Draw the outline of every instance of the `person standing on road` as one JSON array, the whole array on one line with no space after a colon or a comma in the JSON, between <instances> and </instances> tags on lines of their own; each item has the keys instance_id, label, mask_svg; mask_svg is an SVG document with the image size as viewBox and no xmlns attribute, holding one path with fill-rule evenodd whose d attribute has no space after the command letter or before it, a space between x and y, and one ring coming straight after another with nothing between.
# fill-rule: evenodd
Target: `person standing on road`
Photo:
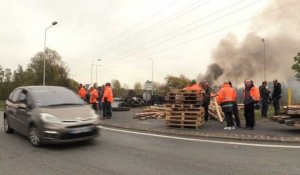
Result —
<instances>
[{"instance_id":1,"label":"person standing on road","mask_svg":"<svg viewBox=\"0 0 300 175\"><path fill-rule=\"evenodd\" d=\"M261 87L260 85L259 89L261 100L261 106L262 104L261 115L263 117L267 117L268 107L270 100L270 92L267 88L267 81L263 81Z\"/></svg>"},{"instance_id":2,"label":"person standing on road","mask_svg":"<svg viewBox=\"0 0 300 175\"><path fill-rule=\"evenodd\" d=\"M96 88L96 86L95 84L92 88L91 86L90 97L90 102L92 105L92 107L95 111L97 114L97 106L98 96L98 92Z\"/></svg>"},{"instance_id":3,"label":"person standing on road","mask_svg":"<svg viewBox=\"0 0 300 175\"><path fill-rule=\"evenodd\" d=\"M275 115L279 115L280 113L280 106L281 92L282 92L281 88L281 84L275 79L273 82L273 86L274 84L273 88L272 99L275 112Z\"/></svg>"},{"instance_id":4,"label":"person standing on road","mask_svg":"<svg viewBox=\"0 0 300 175\"><path fill-rule=\"evenodd\" d=\"M79 86L78 96L84 100L85 102L86 100L86 91L81 83Z\"/></svg>"},{"instance_id":5,"label":"person standing on road","mask_svg":"<svg viewBox=\"0 0 300 175\"><path fill-rule=\"evenodd\" d=\"M246 126L245 129L252 130L254 129L255 123L255 117L254 108L254 104L258 102L260 98L259 91L250 80L245 80L245 87L243 91L243 96L244 110L244 114L246 122Z\"/></svg>"},{"instance_id":6,"label":"person standing on road","mask_svg":"<svg viewBox=\"0 0 300 175\"><path fill-rule=\"evenodd\" d=\"M225 82L222 88L219 90L217 98L217 102L221 105L223 112L224 112L227 123L227 127L226 127L223 129L229 130L233 130L235 129L234 125L233 116L233 104L237 97L236 92L228 83L229 82Z\"/></svg>"},{"instance_id":7,"label":"person standing on road","mask_svg":"<svg viewBox=\"0 0 300 175\"><path fill-rule=\"evenodd\" d=\"M99 86L98 89L98 97L99 95L98 100L98 104L99 110L102 110L103 108L102 104L103 90L103 86Z\"/></svg>"},{"instance_id":8,"label":"person standing on road","mask_svg":"<svg viewBox=\"0 0 300 175\"><path fill-rule=\"evenodd\" d=\"M103 107L103 118L111 118L112 116L111 104L113 101L113 95L111 87L111 84L110 83L106 83L102 99Z\"/></svg>"},{"instance_id":9,"label":"person standing on road","mask_svg":"<svg viewBox=\"0 0 300 175\"><path fill-rule=\"evenodd\" d=\"M204 95L203 106L205 110L205 120L207 123L209 116L209 109L211 94L211 89L208 84L208 82L204 80L204 81L201 82L201 86L204 91Z\"/></svg>"},{"instance_id":10,"label":"person standing on road","mask_svg":"<svg viewBox=\"0 0 300 175\"><path fill-rule=\"evenodd\" d=\"M236 99L233 103L233 114L236 125L236 126L240 128L241 126L241 124L239 114L237 102L237 97ZM232 86L232 82L230 81L227 83L229 84L232 89L233 87Z\"/></svg>"}]
</instances>

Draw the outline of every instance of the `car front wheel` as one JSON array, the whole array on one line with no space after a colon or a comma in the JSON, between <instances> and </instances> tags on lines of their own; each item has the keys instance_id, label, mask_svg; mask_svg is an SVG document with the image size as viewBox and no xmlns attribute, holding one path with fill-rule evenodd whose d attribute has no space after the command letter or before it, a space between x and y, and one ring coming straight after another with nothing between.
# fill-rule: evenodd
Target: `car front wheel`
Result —
<instances>
[{"instance_id":1,"label":"car front wheel","mask_svg":"<svg viewBox=\"0 0 300 175\"><path fill-rule=\"evenodd\" d=\"M4 129L5 133L12 133L15 131L10 127L7 117L4 117Z\"/></svg>"},{"instance_id":2,"label":"car front wheel","mask_svg":"<svg viewBox=\"0 0 300 175\"><path fill-rule=\"evenodd\" d=\"M41 146L41 138L37 128L35 127L31 127L29 133L29 140L32 145L37 147Z\"/></svg>"}]
</instances>

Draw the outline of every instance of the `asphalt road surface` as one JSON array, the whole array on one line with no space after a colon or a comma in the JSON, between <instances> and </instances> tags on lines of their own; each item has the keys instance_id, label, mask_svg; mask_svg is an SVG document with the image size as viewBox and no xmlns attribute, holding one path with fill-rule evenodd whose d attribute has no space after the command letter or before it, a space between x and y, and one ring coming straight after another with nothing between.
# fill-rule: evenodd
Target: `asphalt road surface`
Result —
<instances>
[{"instance_id":1,"label":"asphalt road surface","mask_svg":"<svg viewBox=\"0 0 300 175\"><path fill-rule=\"evenodd\" d=\"M249 146L233 145L182 140L141 135L105 129L102 129L102 135L91 142L83 142L74 144L50 146L50 145L39 148L32 147L26 138L18 134L5 134L3 131L3 120L1 114L0 125L0 175L49 175L87 175L91 174L112 175L178 175L176 174L189 175L208 174L212 175L217 174L239 174L244 175L251 174L276 175L291 174L300 175L300 149L294 148L280 148Z\"/></svg>"}]
</instances>

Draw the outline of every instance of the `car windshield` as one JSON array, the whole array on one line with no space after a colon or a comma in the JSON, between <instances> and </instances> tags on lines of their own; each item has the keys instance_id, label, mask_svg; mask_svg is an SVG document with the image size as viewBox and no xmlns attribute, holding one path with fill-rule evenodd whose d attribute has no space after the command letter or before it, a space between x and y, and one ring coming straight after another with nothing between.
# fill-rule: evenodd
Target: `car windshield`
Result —
<instances>
[{"instance_id":1,"label":"car windshield","mask_svg":"<svg viewBox=\"0 0 300 175\"><path fill-rule=\"evenodd\" d=\"M38 107L56 106L65 105L80 105L85 104L85 102L75 94L75 93L68 89L63 87L54 87L48 86L50 87L36 87L32 88L32 94Z\"/></svg>"}]
</instances>

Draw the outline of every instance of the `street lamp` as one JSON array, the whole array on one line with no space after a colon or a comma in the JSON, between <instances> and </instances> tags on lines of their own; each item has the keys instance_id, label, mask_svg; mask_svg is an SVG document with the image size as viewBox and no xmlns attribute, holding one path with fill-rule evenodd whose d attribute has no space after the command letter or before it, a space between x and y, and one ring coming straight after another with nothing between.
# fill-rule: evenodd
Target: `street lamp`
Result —
<instances>
[{"instance_id":1,"label":"street lamp","mask_svg":"<svg viewBox=\"0 0 300 175\"><path fill-rule=\"evenodd\" d=\"M150 60L152 63L152 105L154 101L154 88L153 75L154 70L153 65L154 62L153 59L149 58L147 59Z\"/></svg>"},{"instance_id":2,"label":"street lamp","mask_svg":"<svg viewBox=\"0 0 300 175\"><path fill-rule=\"evenodd\" d=\"M100 64L96 64L96 82L98 85L98 66L103 66Z\"/></svg>"},{"instance_id":3,"label":"street lamp","mask_svg":"<svg viewBox=\"0 0 300 175\"><path fill-rule=\"evenodd\" d=\"M57 22L55 21L53 22L52 22L51 26L50 26L46 28L45 29L44 47L44 53L43 68L43 86L45 86L45 74L46 70L45 72L46 66L46 42L47 30L53 26L57 24Z\"/></svg>"},{"instance_id":4,"label":"street lamp","mask_svg":"<svg viewBox=\"0 0 300 175\"><path fill-rule=\"evenodd\" d=\"M265 66L266 62L265 58L266 60L265 55L265 40L263 37L261 40L264 46L264 81L266 81L266 64Z\"/></svg>"},{"instance_id":5,"label":"street lamp","mask_svg":"<svg viewBox=\"0 0 300 175\"><path fill-rule=\"evenodd\" d=\"M91 67L91 87L92 85L93 81L92 83L93 79L92 81L93 73L93 64L94 62L98 62L102 60L100 59L96 59L98 60L92 60Z\"/></svg>"}]
</instances>

